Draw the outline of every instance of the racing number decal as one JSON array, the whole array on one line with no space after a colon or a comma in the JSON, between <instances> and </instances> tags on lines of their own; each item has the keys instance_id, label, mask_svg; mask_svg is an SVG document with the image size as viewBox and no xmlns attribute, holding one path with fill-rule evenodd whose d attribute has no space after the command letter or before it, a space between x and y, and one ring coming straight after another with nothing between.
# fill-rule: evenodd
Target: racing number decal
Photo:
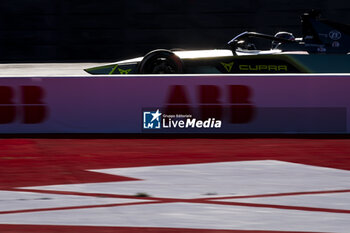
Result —
<instances>
[{"instance_id":1,"label":"racing number decal","mask_svg":"<svg viewBox=\"0 0 350 233\"><path fill-rule=\"evenodd\" d=\"M43 101L44 95L44 91L41 87L37 86L21 86L18 93L15 88L7 86L0 86L0 124L7 124L15 122L17 118L20 119L21 123L28 124L37 124L43 122L47 116L47 106ZM20 103L16 103L12 100L16 97L17 94L21 99Z\"/></svg>"},{"instance_id":2,"label":"racing number decal","mask_svg":"<svg viewBox=\"0 0 350 233\"><path fill-rule=\"evenodd\" d=\"M215 118L216 119L223 119L224 110L228 109L229 117L229 122L233 124L242 124L251 122L254 116L254 112L255 107L250 100L253 91L248 86L240 85L230 85L226 86L229 94L226 98L227 102L223 103L220 101L223 92L219 86L213 85L201 85L197 86L198 106L201 119ZM166 112L169 114L193 114L193 105L189 102L188 93L184 85L175 85L170 87L169 92L169 97L166 106Z\"/></svg>"}]
</instances>

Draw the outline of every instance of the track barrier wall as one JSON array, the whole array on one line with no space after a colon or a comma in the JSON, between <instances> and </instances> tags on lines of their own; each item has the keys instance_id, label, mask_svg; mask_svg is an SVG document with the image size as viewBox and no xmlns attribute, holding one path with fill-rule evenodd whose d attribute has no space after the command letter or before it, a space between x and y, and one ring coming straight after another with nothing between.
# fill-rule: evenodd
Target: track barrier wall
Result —
<instances>
[{"instance_id":1,"label":"track barrier wall","mask_svg":"<svg viewBox=\"0 0 350 233\"><path fill-rule=\"evenodd\" d=\"M77 76L47 77L0 77L0 134L35 133L177 133L227 133L238 134L242 133L273 134L350 134L350 118L348 112L350 108L350 74L331 75L324 74L320 75L215 75L199 76L195 75L177 76Z\"/></svg>"}]
</instances>

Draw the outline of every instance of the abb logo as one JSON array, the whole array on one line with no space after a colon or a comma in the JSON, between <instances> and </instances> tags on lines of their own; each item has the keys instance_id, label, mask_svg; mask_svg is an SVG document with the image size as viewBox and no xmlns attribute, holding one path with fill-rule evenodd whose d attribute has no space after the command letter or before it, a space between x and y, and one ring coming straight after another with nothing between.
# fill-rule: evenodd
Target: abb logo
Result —
<instances>
[{"instance_id":1,"label":"abb logo","mask_svg":"<svg viewBox=\"0 0 350 233\"><path fill-rule=\"evenodd\" d=\"M229 85L224 87L227 88L227 92L222 90L219 86L213 85L201 85L196 87L196 91L198 100L198 106L199 118L204 119L212 118L219 119L223 119L224 116L229 118L229 122L233 124L249 123L254 117L254 110L255 108L250 99L253 91L247 86L241 85ZM175 85L170 87L169 93L170 93L166 106L166 114L193 114L193 105L189 102L188 93L186 87L182 85ZM219 100L223 98L222 93L229 93L224 104Z\"/></svg>"},{"instance_id":2,"label":"abb logo","mask_svg":"<svg viewBox=\"0 0 350 233\"><path fill-rule=\"evenodd\" d=\"M8 86L0 86L0 124L7 124L12 123L18 121L25 124L33 124L42 123L45 119L47 115L47 107L43 101L44 91L41 87L37 86L21 86L19 89ZM14 101L15 98L20 100L17 102Z\"/></svg>"}]
</instances>

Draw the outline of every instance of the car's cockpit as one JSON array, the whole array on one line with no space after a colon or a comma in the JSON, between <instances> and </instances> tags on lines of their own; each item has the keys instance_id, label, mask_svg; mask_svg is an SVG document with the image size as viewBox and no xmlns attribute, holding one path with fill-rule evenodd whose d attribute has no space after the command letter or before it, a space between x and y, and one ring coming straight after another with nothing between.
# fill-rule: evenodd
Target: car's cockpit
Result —
<instances>
[{"instance_id":1,"label":"car's cockpit","mask_svg":"<svg viewBox=\"0 0 350 233\"><path fill-rule=\"evenodd\" d=\"M247 32L247 31L238 35L228 42L229 48L237 55L242 55L242 54L246 55L269 54L275 54L280 53L286 51L291 51L302 50L303 46L302 45L302 38L295 38L293 34L288 32L278 32L275 36L260 33L252 32ZM261 46L262 43L256 43L257 39L261 39L265 41L265 46Z\"/></svg>"}]
</instances>

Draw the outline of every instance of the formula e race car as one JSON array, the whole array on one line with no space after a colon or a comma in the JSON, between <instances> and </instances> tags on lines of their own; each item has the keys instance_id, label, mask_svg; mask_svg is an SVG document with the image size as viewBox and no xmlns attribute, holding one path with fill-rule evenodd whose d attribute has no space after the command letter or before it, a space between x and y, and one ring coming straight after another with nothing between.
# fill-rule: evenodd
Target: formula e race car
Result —
<instances>
[{"instance_id":1,"label":"formula e race car","mask_svg":"<svg viewBox=\"0 0 350 233\"><path fill-rule=\"evenodd\" d=\"M143 57L121 61L105 65L85 69L85 71L92 74L196 74L231 73L341 73L350 72L350 56L347 55L350 51L350 25L342 24L319 18L319 14L314 12L306 13L301 16L302 28L302 38L295 38L293 34L288 32L278 32L275 36L253 32L244 32L236 36L228 42L226 48L222 49L188 51L182 50L171 50L159 49L150 52ZM268 43L269 48L265 49L258 49L259 41L262 40Z\"/></svg>"}]
</instances>

